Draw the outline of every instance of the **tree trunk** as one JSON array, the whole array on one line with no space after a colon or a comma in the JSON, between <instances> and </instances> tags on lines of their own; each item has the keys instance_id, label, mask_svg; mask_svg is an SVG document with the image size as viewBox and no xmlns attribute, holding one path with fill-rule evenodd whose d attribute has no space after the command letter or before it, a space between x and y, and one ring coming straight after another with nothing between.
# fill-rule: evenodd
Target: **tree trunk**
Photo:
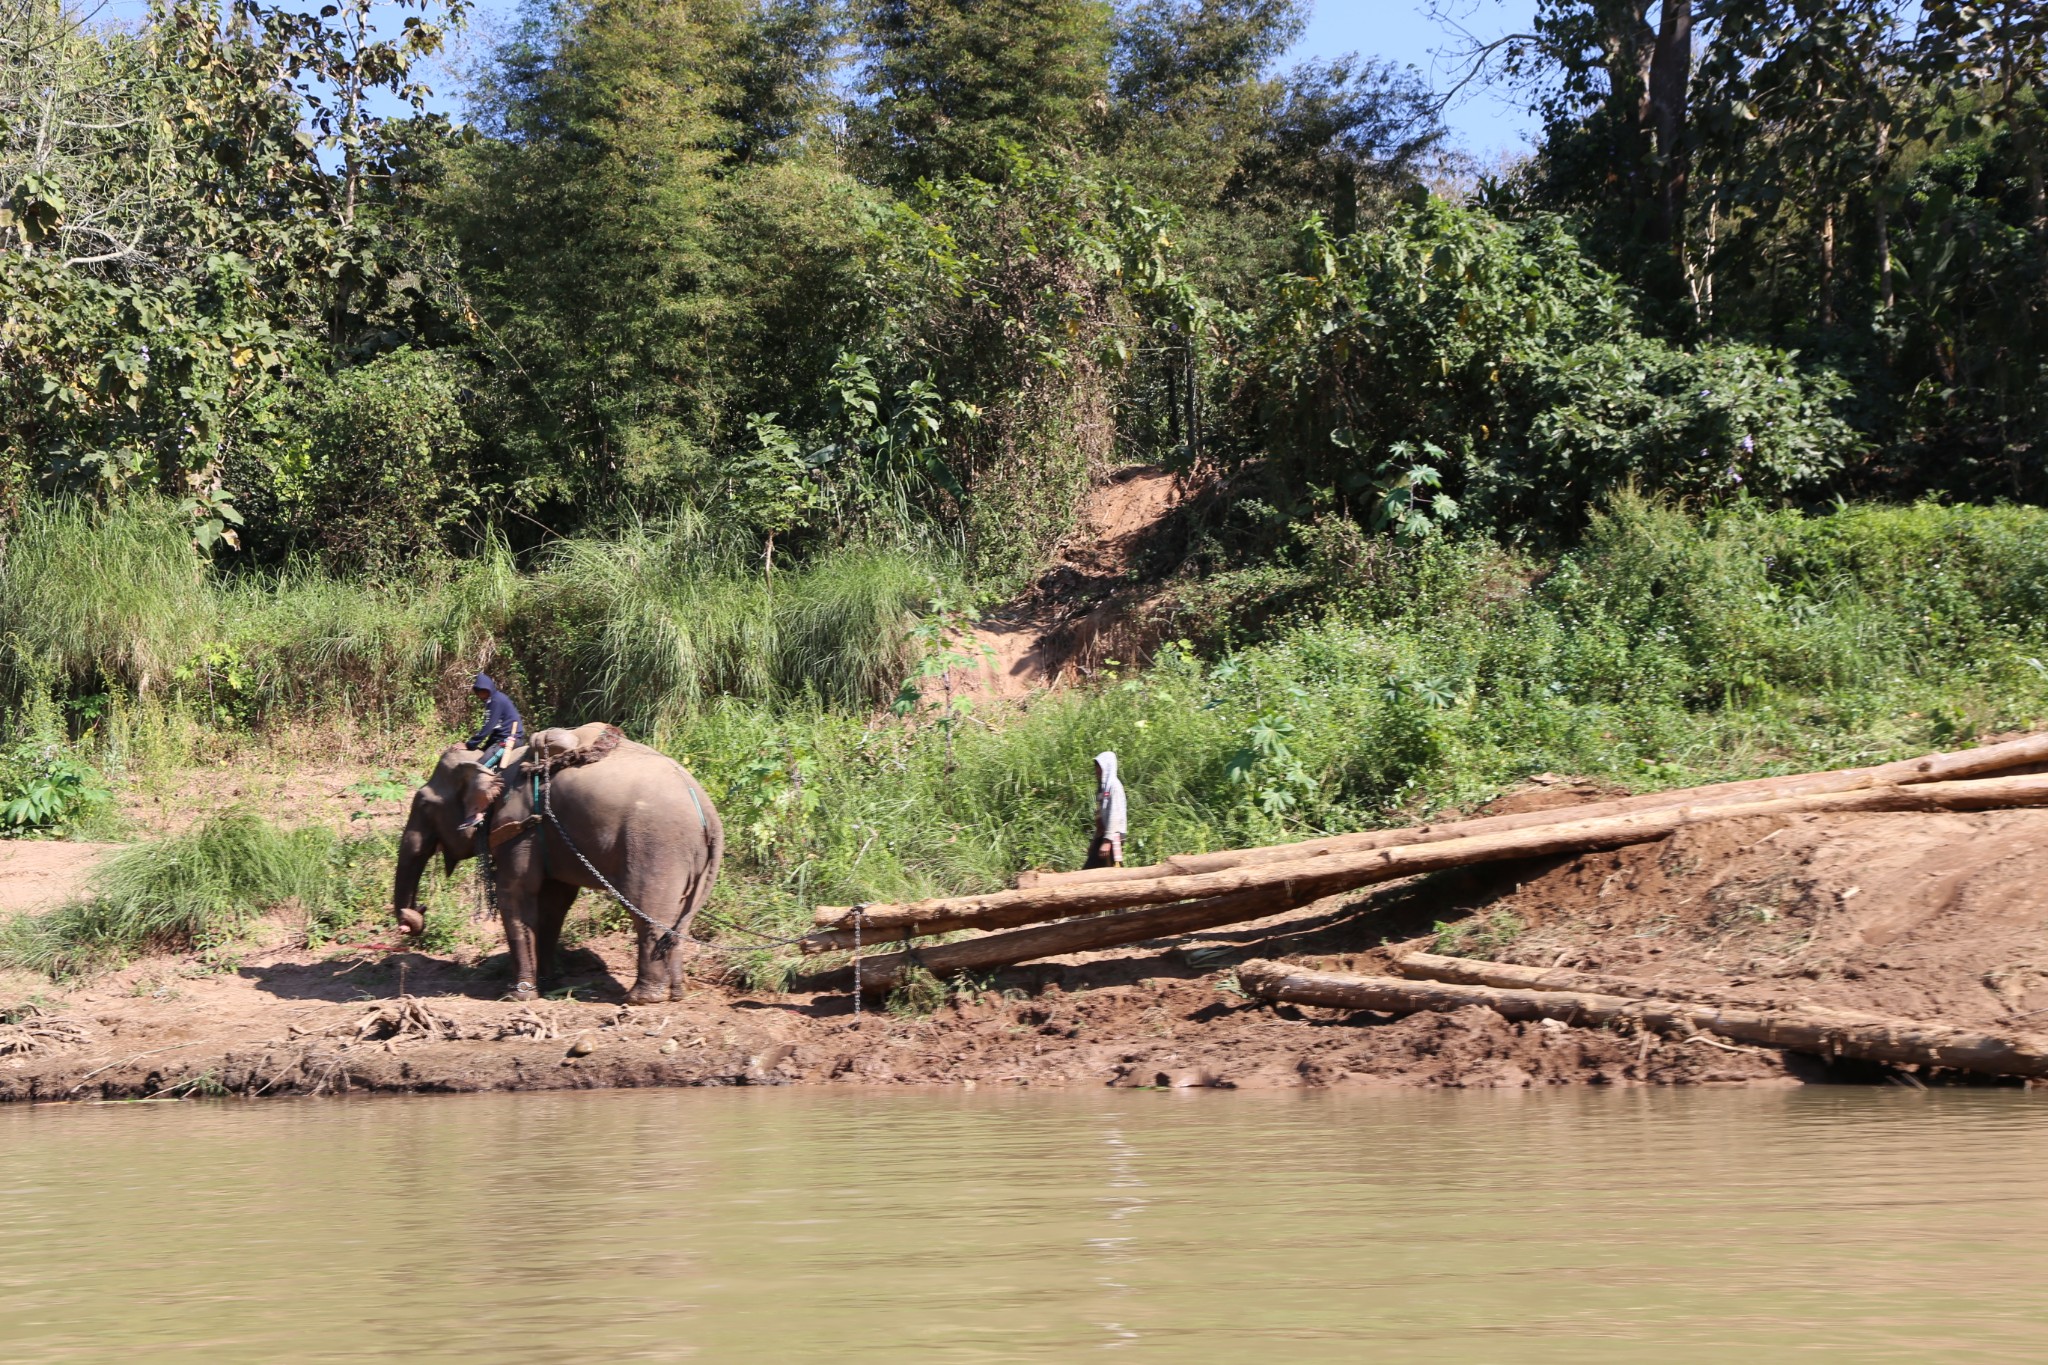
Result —
<instances>
[{"instance_id":1,"label":"tree trunk","mask_svg":"<svg viewBox=\"0 0 2048 1365\"><path fill-rule=\"evenodd\" d=\"M1661 240L1671 243L1682 261L1684 214L1689 174L1687 138L1687 96L1691 75L1693 15L1690 0L1661 0L1659 28L1646 87L1658 159L1657 220Z\"/></svg>"},{"instance_id":2,"label":"tree trunk","mask_svg":"<svg viewBox=\"0 0 2048 1365\"><path fill-rule=\"evenodd\" d=\"M1689 825L1727 819L1835 812L1947 811L2048 805L2048 775L1820 794L1708 807L1685 807L1550 824L1532 829L1449 839L1440 842L1327 855L1256 867L1121 883L1071 885L897 904L819 908L817 920L835 926L803 939L804 952L832 951L852 946L856 912L863 944L969 928L1004 928L1141 905L1223 896L1264 888L1283 888L1292 905L1418 874L1480 864L1583 853L1657 840Z\"/></svg>"},{"instance_id":3,"label":"tree trunk","mask_svg":"<svg viewBox=\"0 0 2048 1365\"><path fill-rule=\"evenodd\" d=\"M1403 977L1499 988L1588 993L1677 1001L1713 1001L1713 992L1697 987L1649 982L1559 968L1533 967L1417 952L1404 955L1394 963L1396 969ZM1831 1008L1830 1015L1884 1023L1884 1016Z\"/></svg>"},{"instance_id":4,"label":"tree trunk","mask_svg":"<svg viewBox=\"0 0 2048 1365\"><path fill-rule=\"evenodd\" d=\"M1819 322L1824 327L1833 326L1836 317L1835 300L1836 273L1836 214L1833 206L1829 205L1824 211L1820 229L1820 253L1821 273L1819 295Z\"/></svg>"},{"instance_id":5,"label":"tree trunk","mask_svg":"<svg viewBox=\"0 0 2048 1365\"><path fill-rule=\"evenodd\" d=\"M1906 785L1962 779L2048 761L2048 733L1975 749L1937 754L1882 765L1793 776L1756 779L1638 795L1574 807L1335 836L1289 844L1173 857L1155 865L1085 871L1025 873L1016 880L1019 888L1141 880L1176 874L1193 874L1347 852L1441 840L1679 805L1699 806L1888 785Z\"/></svg>"},{"instance_id":6,"label":"tree trunk","mask_svg":"<svg viewBox=\"0 0 2048 1365\"><path fill-rule=\"evenodd\" d=\"M1253 961L1237 969L1237 980L1250 994L1267 1001L1400 1014L1428 1011L1447 1012L1478 1004L1515 1021L1550 1019L1583 1026L1630 1025L1639 1030L1685 1034L1710 1032L1732 1040L1833 1058L1843 1057L1889 1064L1938 1066L1987 1074L2035 1077L2048 1076L2048 1038L1962 1029L1908 1020L1810 1010L1773 1011L1582 992L1513 989L1318 972L1269 961Z\"/></svg>"},{"instance_id":7,"label":"tree trunk","mask_svg":"<svg viewBox=\"0 0 2048 1365\"><path fill-rule=\"evenodd\" d=\"M919 949L878 955L807 978L803 988L817 990L838 989L856 984L863 994L883 993L896 987L913 968L921 966L942 978L953 973L985 970L1065 954L1135 943L1261 918L1291 909L1300 903L1282 886L1260 888L1210 899L1157 906L1117 914L1075 919Z\"/></svg>"},{"instance_id":8,"label":"tree trunk","mask_svg":"<svg viewBox=\"0 0 2048 1365\"><path fill-rule=\"evenodd\" d=\"M1875 172L1873 190L1874 225L1879 267L1881 306L1887 312L1891 312L1896 304L1890 243L1886 183L1889 149L1889 123L1880 123L1876 132Z\"/></svg>"}]
</instances>

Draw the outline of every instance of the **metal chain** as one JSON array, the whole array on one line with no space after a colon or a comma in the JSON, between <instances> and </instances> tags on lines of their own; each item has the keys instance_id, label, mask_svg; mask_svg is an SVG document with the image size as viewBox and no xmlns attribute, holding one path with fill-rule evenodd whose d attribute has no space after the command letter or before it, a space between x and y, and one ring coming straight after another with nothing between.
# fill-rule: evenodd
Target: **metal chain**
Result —
<instances>
[{"instance_id":1,"label":"metal chain","mask_svg":"<svg viewBox=\"0 0 2048 1365\"><path fill-rule=\"evenodd\" d=\"M602 888L633 915L660 934L656 944L656 952L664 957L677 946L679 929L688 911L680 912L675 922L666 928L638 907L612 884L591 862L569 836L552 809L551 798L551 772L543 768L540 780L541 804L543 813L574 857Z\"/></svg>"},{"instance_id":2,"label":"metal chain","mask_svg":"<svg viewBox=\"0 0 2048 1365\"><path fill-rule=\"evenodd\" d=\"M564 844L580 863L596 880L601 888L637 918L661 933L656 947L664 956L679 943L679 931L686 911L679 915L674 923L666 928L638 907L606 879L574 843L553 811L551 803L551 774L544 769L540 779L542 810ZM768 947L797 946L803 937L778 939L732 922L709 911L701 911L699 917L716 926L747 934L762 940L758 948L744 948L710 943L694 938L690 940L693 945L714 951L735 955Z\"/></svg>"}]
</instances>

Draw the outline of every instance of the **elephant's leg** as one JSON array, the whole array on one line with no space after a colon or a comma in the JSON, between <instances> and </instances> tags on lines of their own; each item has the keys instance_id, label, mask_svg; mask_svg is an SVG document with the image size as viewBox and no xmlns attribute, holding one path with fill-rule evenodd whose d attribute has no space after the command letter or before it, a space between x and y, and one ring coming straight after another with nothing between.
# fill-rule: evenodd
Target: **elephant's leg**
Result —
<instances>
[{"instance_id":1,"label":"elephant's leg","mask_svg":"<svg viewBox=\"0 0 2048 1365\"><path fill-rule=\"evenodd\" d=\"M537 986L561 974L560 941L566 918L579 889L573 884L548 880L540 887L537 898L536 947L538 977Z\"/></svg>"},{"instance_id":2,"label":"elephant's leg","mask_svg":"<svg viewBox=\"0 0 2048 1365\"><path fill-rule=\"evenodd\" d=\"M507 943L512 961L514 981L506 997L513 1000L530 1001L538 998L537 926L537 889L527 885L508 886L501 884L497 891Z\"/></svg>"},{"instance_id":3,"label":"elephant's leg","mask_svg":"<svg viewBox=\"0 0 2048 1365\"><path fill-rule=\"evenodd\" d=\"M641 1005L664 1002L669 998L669 977L666 959L658 953L657 945L661 931L650 928L646 923L636 920L636 958L637 980L625 998L628 1004Z\"/></svg>"},{"instance_id":4,"label":"elephant's leg","mask_svg":"<svg viewBox=\"0 0 2048 1365\"><path fill-rule=\"evenodd\" d=\"M716 877L717 862L715 857L709 869L691 881L686 893L688 897L677 933L679 941L667 960L670 1001L684 1000L686 990L685 965L690 952L691 930L695 919L708 900Z\"/></svg>"},{"instance_id":5,"label":"elephant's leg","mask_svg":"<svg viewBox=\"0 0 2048 1365\"><path fill-rule=\"evenodd\" d=\"M664 932L683 908L683 899L688 890L687 878L663 877L643 886L643 894L634 902L662 920L659 929L635 917L637 981L626 997L627 1003L639 1005L665 1002L672 998L673 963L681 961L684 950L680 940L665 953L660 951L659 942Z\"/></svg>"}]
</instances>

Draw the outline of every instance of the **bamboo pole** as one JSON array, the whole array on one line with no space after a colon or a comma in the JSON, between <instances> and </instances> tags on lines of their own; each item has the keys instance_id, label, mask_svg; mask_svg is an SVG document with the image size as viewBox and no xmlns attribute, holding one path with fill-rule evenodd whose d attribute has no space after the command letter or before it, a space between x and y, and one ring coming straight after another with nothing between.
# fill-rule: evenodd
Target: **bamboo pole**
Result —
<instances>
[{"instance_id":1,"label":"bamboo pole","mask_svg":"<svg viewBox=\"0 0 2048 1365\"><path fill-rule=\"evenodd\" d=\"M1023 889L1151 879L1171 875L1191 875L1231 868L1466 837L1555 823L1560 818L1589 819L1676 806L1701 806L1896 785L1900 786L1960 780L2048 761L2048 732L1974 749L1941 753L1869 767L1754 779L1637 795L1570 807L1341 835L1293 843L1192 855L1178 855L1148 866L1020 874L1016 886Z\"/></svg>"},{"instance_id":2,"label":"bamboo pole","mask_svg":"<svg viewBox=\"0 0 2048 1365\"><path fill-rule=\"evenodd\" d=\"M1225 896L1267 885L1288 885L1299 903L1412 875L1483 863L1589 852L1659 839L1691 824L1736 818L1842 812L1975 810L2048 804L2048 775L1869 789L1722 805L1651 810L1600 819L1566 821L1520 830L1195 874L1119 883L1054 886L911 903L834 908L833 927L802 939L804 952L832 951L854 946L853 912L860 912L858 935L863 945L968 928L1007 928L1140 905Z\"/></svg>"},{"instance_id":3,"label":"bamboo pole","mask_svg":"<svg viewBox=\"0 0 2048 1365\"><path fill-rule=\"evenodd\" d=\"M1917 1021L1811 1010L1773 1011L1582 992L1532 990L1326 973L1263 960L1241 965L1236 978L1248 993L1266 1001L1388 1013L1445 1012L1479 1004L1516 1021L1547 1019L1594 1027L1623 1022L1641 1030L1681 1033L1710 1032L1732 1040L1833 1058L1843 1057L1889 1064L1938 1066L1987 1074L2034 1077L2048 1076L2048 1038L1956 1028Z\"/></svg>"},{"instance_id":4,"label":"bamboo pole","mask_svg":"<svg viewBox=\"0 0 2048 1365\"><path fill-rule=\"evenodd\" d=\"M1255 888L1216 898L1160 905L1121 913L1069 920L917 949L876 955L858 961L858 985L863 994L883 993L894 988L918 965L941 977L965 971L980 971L1070 953L1141 942L1259 918L1293 908L1299 903L1284 885ZM855 984L855 968L847 965L805 979L803 988L815 990L837 989Z\"/></svg>"}]
</instances>

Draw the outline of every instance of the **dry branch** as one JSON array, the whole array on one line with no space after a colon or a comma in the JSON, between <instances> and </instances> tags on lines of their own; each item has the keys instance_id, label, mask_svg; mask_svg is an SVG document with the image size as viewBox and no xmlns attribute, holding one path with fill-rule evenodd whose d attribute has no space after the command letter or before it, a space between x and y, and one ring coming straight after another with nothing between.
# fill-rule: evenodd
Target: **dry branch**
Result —
<instances>
[{"instance_id":1,"label":"dry branch","mask_svg":"<svg viewBox=\"0 0 2048 1365\"><path fill-rule=\"evenodd\" d=\"M1833 1058L1843 1057L1896 1065L1938 1066L1987 1074L2048 1077L2048 1038L1980 1031L1878 1016L1817 1010L1775 1011L1574 991L1531 990L1319 972L1261 960L1239 967L1236 978L1248 993L1265 1001L1401 1014L1429 1011L1446 1012L1474 1005L1490 1008L1511 1021L1549 1019L1595 1027L1621 1023L1646 1031L1684 1035L1708 1032L1733 1040Z\"/></svg>"},{"instance_id":2,"label":"dry branch","mask_svg":"<svg viewBox=\"0 0 2048 1365\"><path fill-rule=\"evenodd\" d=\"M90 1036L83 1027L68 1019L46 1015L34 1007L28 1007L21 1018L12 1023L0 1023L0 1057L34 1054L49 1046L87 1043Z\"/></svg>"},{"instance_id":3,"label":"dry branch","mask_svg":"<svg viewBox=\"0 0 2048 1365\"><path fill-rule=\"evenodd\" d=\"M1960 780L2048 761L2048 733L1968 750L1943 753L1862 768L1755 779L1645 794L1569 807L1334 836L1295 843L1172 857L1151 866L1021 874L1016 885L1021 889L1146 880L1173 875L1192 875L1229 869L1532 828L1566 819L1591 819L1671 807L1690 807Z\"/></svg>"},{"instance_id":4,"label":"dry branch","mask_svg":"<svg viewBox=\"0 0 2048 1365\"><path fill-rule=\"evenodd\" d=\"M456 1040L464 1036L463 1026L456 1020L408 994L393 1002L380 1005L366 1013L353 1027L352 1032L357 1039L393 1043L409 1039Z\"/></svg>"},{"instance_id":5,"label":"dry branch","mask_svg":"<svg viewBox=\"0 0 2048 1365\"><path fill-rule=\"evenodd\" d=\"M1656 840L1692 824L1745 817L1802 815L1822 812L1955 811L2048 804L2048 776L2029 776L1796 796L1752 802L1650 810L1599 819L1575 819L1526 829L1196 874L1117 883L1051 886L919 902L859 906L862 945L967 928L1007 928L1140 905L1227 896L1263 888L1277 888L1292 905L1408 876L1462 866L1588 852ZM854 947L854 929L834 927L803 939L806 953ZM838 911L832 923L849 925L852 908Z\"/></svg>"}]
</instances>

